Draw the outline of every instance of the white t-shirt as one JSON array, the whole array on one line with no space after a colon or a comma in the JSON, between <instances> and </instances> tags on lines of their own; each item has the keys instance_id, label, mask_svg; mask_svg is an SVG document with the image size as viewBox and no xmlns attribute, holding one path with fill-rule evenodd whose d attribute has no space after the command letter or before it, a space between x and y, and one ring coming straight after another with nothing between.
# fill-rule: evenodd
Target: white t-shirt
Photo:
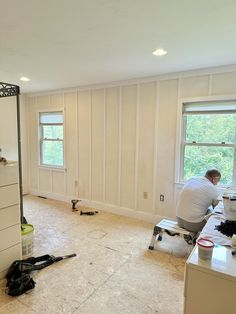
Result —
<instances>
[{"instance_id":1,"label":"white t-shirt","mask_svg":"<svg viewBox=\"0 0 236 314\"><path fill-rule=\"evenodd\" d=\"M219 193L215 185L214 185L205 177L194 177L189 179L185 185L180 195L180 198L176 210L176 216L185 220L189 222L196 223L203 221L204 217L205 216L209 206L212 204L212 200L218 197Z\"/></svg>"}]
</instances>

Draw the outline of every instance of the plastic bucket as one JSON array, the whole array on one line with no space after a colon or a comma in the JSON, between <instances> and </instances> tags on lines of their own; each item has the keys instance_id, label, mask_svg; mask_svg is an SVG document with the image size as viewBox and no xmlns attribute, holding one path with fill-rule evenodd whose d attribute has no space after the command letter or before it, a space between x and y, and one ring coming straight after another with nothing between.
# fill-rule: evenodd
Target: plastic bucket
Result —
<instances>
[{"instance_id":1,"label":"plastic bucket","mask_svg":"<svg viewBox=\"0 0 236 314\"><path fill-rule=\"evenodd\" d=\"M198 250L198 255L200 259L207 260L211 259L212 257L213 250L214 246L214 242L206 238L200 238L197 240Z\"/></svg>"},{"instance_id":2,"label":"plastic bucket","mask_svg":"<svg viewBox=\"0 0 236 314\"><path fill-rule=\"evenodd\" d=\"M34 240L34 229L33 225L29 224L21 224L21 228L22 244L22 257L24 258L32 256L33 252Z\"/></svg>"}]
</instances>

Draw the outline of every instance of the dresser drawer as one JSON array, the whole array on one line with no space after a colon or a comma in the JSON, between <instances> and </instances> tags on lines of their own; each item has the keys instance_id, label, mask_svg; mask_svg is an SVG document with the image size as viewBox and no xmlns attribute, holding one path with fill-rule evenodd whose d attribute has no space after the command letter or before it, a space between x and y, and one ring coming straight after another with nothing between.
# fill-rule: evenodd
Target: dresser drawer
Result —
<instances>
[{"instance_id":1,"label":"dresser drawer","mask_svg":"<svg viewBox=\"0 0 236 314\"><path fill-rule=\"evenodd\" d=\"M21 243L18 243L18 244L9 248L8 249L1 252L0 253L0 279L4 277L6 275L7 271L12 263L16 260L18 260L22 258L21 251Z\"/></svg>"},{"instance_id":2,"label":"dresser drawer","mask_svg":"<svg viewBox=\"0 0 236 314\"><path fill-rule=\"evenodd\" d=\"M14 205L19 203L19 195L18 184L14 184L12 185L0 187L0 208L2 208Z\"/></svg>"},{"instance_id":3,"label":"dresser drawer","mask_svg":"<svg viewBox=\"0 0 236 314\"><path fill-rule=\"evenodd\" d=\"M16 205L12 206L0 209L0 230L7 228L13 225L19 224L20 222L20 212L19 205Z\"/></svg>"},{"instance_id":4,"label":"dresser drawer","mask_svg":"<svg viewBox=\"0 0 236 314\"><path fill-rule=\"evenodd\" d=\"M0 231L0 240L1 238L0 245L0 252L4 250L21 242L21 233L20 224L18 224L5 229L4 229Z\"/></svg>"},{"instance_id":5,"label":"dresser drawer","mask_svg":"<svg viewBox=\"0 0 236 314\"><path fill-rule=\"evenodd\" d=\"M1 186L18 183L18 163L16 162L9 162L8 164L4 165L1 162L0 165L0 186Z\"/></svg>"}]
</instances>

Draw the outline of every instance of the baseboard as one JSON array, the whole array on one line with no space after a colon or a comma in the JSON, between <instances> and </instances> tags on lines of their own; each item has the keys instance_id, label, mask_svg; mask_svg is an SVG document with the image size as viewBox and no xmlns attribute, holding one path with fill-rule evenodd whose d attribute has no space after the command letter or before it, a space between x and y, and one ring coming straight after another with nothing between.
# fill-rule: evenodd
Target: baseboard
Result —
<instances>
[{"instance_id":1,"label":"baseboard","mask_svg":"<svg viewBox=\"0 0 236 314\"><path fill-rule=\"evenodd\" d=\"M104 210L104 211L128 217L137 219L142 220L153 223L156 223L162 219L162 217L158 215L153 214L141 211L136 211L136 210L124 207L120 207L115 205L103 203L101 202L91 201L90 204L90 206L96 209Z\"/></svg>"},{"instance_id":2,"label":"baseboard","mask_svg":"<svg viewBox=\"0 0 236 314\"><path fill-rule=\"evenodd\" d=\"M82 200L82 202L78 204L81 205L91 207L96 209L105 211L111 213L137 219L142 220L156 224L157 222L166 217L162 217L162 216L142 211L136 211L136 210L124 207L120 207L112 204L108 204L96 201L90 201L86 199L84 199L78 198ZM37 196L40 196L60 201L67 202L71 204L71 200L76 197L71 196L67 196L59 194L46 192L40 192L36 190L30 190L30 194Z\"/></svg>"},{"instance_id":3,"label":"baseboard","mask_svg":"<svg viewBox=\"0 0 236 314\"><path fill-rule=\"evenodd\" d=\"M71 200L75 198L76 197L70 196L66 196L61 194L48 192L38 191L39 190L30 189L29 194L37 196L44 197L50 199L52 199L60 201L67 202L71 204Z\"/></svg>"}]
</instances>

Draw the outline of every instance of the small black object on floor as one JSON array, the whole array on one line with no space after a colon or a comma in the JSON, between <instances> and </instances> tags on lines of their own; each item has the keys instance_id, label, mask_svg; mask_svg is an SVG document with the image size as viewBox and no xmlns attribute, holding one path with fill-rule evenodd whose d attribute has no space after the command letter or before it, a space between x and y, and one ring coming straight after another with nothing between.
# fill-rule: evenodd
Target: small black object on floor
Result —
<instances>
[{"instance_id":1,"label":"small black object on floor","mask_svg":"<svg viewBox=\"0 0 236 314\"><path fill-rule=\"evenodd\" d=\"M75 207L77 203L81 201L82 200L74 199L72 201L71 199L72 207L72 211L75 212L73 211L77 211L79 210L75 208L77 207Z\"/></svg>"},{"instance_id":2,"label":"small black object on floor","mask_svg":"<svg viewBox=\"0 0 236 314\"><path fill-rule=\"evenodd\" d=\"M94 215L98 213L98 211L85 211L87 212L83 211L80 211L80 215L90 215L88 216Z\"/></svg>"}]
</instances>

